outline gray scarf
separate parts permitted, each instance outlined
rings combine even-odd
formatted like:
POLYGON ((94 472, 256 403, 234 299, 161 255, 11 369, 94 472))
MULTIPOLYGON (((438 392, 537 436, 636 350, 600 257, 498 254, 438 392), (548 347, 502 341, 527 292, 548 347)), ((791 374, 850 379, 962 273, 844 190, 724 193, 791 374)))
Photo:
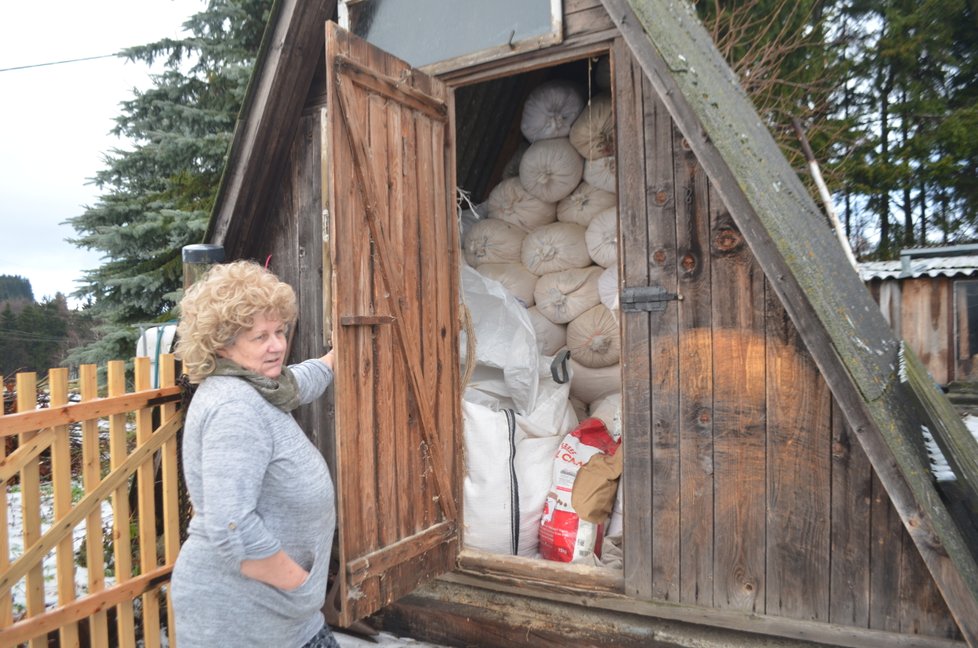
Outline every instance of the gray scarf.
POLYGON ((231 376, 238 376, 253 386, 269 403, 285 412, 290 412, 300 404, 299 400, 297 382, 289 367, 283 366, 279 379, 272 379, 247 369, 225 358, 216 358, 216 367, 212 375, 231 376))

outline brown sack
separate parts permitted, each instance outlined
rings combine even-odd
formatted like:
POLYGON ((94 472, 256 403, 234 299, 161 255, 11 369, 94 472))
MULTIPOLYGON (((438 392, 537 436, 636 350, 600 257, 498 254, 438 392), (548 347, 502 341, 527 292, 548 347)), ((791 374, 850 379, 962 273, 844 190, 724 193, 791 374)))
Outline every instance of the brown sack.
POLYGON ((578 471, 572 490, 572 507, 580 518, 595 524, 605 523, 611 515, 623 466, 623 453, 620 448, 614 455, 596 454, 578 471))

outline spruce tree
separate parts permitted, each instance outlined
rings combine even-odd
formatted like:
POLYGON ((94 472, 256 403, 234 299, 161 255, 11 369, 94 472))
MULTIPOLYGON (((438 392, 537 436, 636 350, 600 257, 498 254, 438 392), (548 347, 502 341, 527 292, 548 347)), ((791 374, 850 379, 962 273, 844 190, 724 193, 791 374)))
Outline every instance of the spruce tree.
POLYGON ((88 207, 83 214, 68 220, 79 235, 73 240, 76 245, 103 253, 103 265, 85 271, 81 288, 73 296, 91 301, 89 315, 101 322, 98 341, 73 350, 68 362, 95 362, 133 356, 138 324, 169 320, 181 285, 181 247, 202 239, 224 165, 225 158, 273 0, 210 0, 206 9, 184 22, 185 38, 164 40, 126 50, 120 54, 133 62, 163 63, 164 71, 154 76, 152 87, 124 102, 112 133, 131 142, 130 147, 113 150, 105 156, 105 166, 93 180, 102 193, 94 206, 88 207))

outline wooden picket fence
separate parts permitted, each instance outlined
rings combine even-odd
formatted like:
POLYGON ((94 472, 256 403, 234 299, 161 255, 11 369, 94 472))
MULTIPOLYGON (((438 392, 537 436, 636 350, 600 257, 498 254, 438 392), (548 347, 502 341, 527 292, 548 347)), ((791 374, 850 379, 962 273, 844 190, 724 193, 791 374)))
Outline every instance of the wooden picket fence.
MULTIPOLYGON (((50 633, 60 646, 135 647, 139 639, 146 648, 161 646, 161 635, 173 626, 168 583, 180 542, 177 449, 177 432, 183 422, 172 354, 159 358, 159 388, 151 388, 150 358, 135 358, 133 392, 127 392, 124 361, 107 362, 105 394, 99 395, 97 366, 80 366, 77 402, 69 402, 68 370, 51 369, 47 378, 48 408, 38 408, 38 383, 34 372, 16 375, 16 413, 0 416, 0 526, 0 646, 27 645, 31 648, 47 647, 50 633), (20 489, 23 533, 11 538, 7 501, 20 489), (45 579, 53 562, 56 588, 46 594, 45 579), (23 587, 23 603, 14 611, 12 591, 23 587), (106 532, 102 505, 111 506, 111 524, 106 532), (84 560, 88 583, 81 576, 76 560, 84 560), (76 535, 84 539, 76 548, 76 535), (135 505, 129 499, 135 488, 135 505)), ((171 632, 167 644, 176 646, 171 632)))

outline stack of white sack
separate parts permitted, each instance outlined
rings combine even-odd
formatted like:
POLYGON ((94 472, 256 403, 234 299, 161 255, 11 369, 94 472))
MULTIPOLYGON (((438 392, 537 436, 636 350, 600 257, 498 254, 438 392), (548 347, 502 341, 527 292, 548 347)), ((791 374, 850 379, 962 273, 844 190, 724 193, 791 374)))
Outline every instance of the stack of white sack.
POLYGON ((473 339, 465 339, 466 350, 474 353, 475 369, 463 397, 463 432, 467 474, 463 486, 463 504, 465 512, 464 541, 466 547, 490 552, 533 557, 537 555, 539 523, 550 482, 553 456, 563 436, 577 425, 578 420, 569 400, 569 383, 559 384, 553 378, 549 358, 540 356, 527 310, 496 282, 463 265, 462 272, 463 297, 471 315, 473 339))

